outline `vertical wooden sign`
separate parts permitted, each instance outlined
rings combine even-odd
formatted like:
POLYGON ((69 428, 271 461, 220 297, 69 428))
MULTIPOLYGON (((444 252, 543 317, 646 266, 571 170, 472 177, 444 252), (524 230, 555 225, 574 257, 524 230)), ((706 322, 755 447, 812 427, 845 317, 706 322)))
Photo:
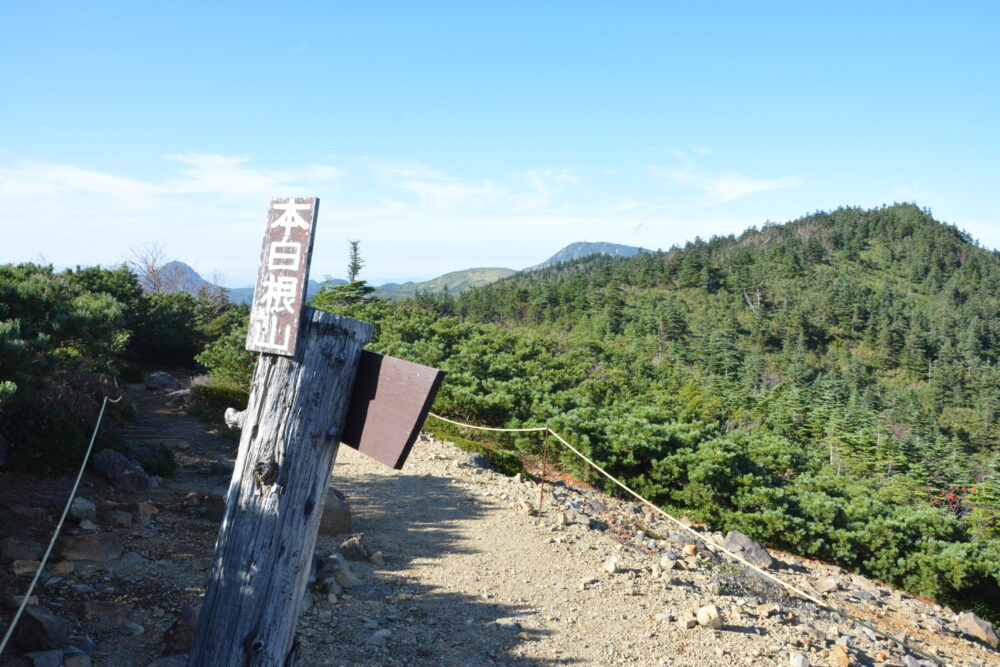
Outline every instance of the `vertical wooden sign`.
POLYGON ((295 356, 302 311, 306 296, 319 202, 318 198, 291 198, 271 199, 269 208, 245 349, 285 356, 295 356))

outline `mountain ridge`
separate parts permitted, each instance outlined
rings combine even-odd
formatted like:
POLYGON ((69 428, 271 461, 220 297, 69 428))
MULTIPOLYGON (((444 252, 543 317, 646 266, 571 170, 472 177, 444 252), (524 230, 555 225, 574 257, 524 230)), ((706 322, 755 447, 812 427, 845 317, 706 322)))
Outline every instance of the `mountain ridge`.
MULTIPOLYGON (((409 298, 421 293, 437 294, 442 293, 458 294, 468 289, 482 286, 519 274, 518 270, 501 267, 476 267, 449 272, 425 281, 390 282, 375 287, 374 297, 396 300, 409 298)), ((169 277, 173 287, 167 291, 187 291, 195 294, 203 290, 222 290, 232 303, 249 305, 252 301, 254 286, 226 287, 207 281, 194 269, 184 262, 175 260, 167 263, 157 270, 162 274, 169 277)), ((530 272, 561 263, 574 261, 594 255, 627 258, 642 252, 651 252, 643 248, 606 242, 574 242, 562 248, 542 263, 521 270, 520 272, 530 272)), ((307 299, 312 298, 326 284, 338 285, 347 283, 342 279, 331 279, 323 282, 310 280, 307 289, 307 299)))

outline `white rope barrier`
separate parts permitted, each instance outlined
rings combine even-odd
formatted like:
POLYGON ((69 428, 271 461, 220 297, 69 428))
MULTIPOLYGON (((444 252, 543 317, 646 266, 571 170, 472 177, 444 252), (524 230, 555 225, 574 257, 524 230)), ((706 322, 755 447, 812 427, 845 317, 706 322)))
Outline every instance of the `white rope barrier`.
POLYGON ((429 415, 439 420, 463 427, 482 431, 501 432, 542 432, 547 430, 547 427, 517 428, 497 428, 477 426, 454 421, 436 414, 432 412, 428 412, 429 415))
POLYGON ((103 397, 101 408, 87 449, 64 509, 46 550, 30 584, 0 645, 0 655, 7 645, 22 614, 25 609, 57 540, 76 494, 88 461, 101 424, 107 403, 118 403, 125 397, 123 392, 118 398, 110 400, 107 396, 103 397))
POLYGON ((554 437, 590 466, 640 502, 671 521, 684 530, 696 537, 710 549, 722 552, 743 565, 798 596, 872 631, 901 646, 910 652, 940 665, 944 664, 940 659, 912 646, 905 642, 838 608, 823 601, 795 586, 767 572, 721 545, 711 543, 695 530, 645 498, 606 471, 555 431, 548 427, 542 427, 515 429, 504 429, 476 426, 455 421, 442 417, 433 413, 428 413, 433 417, 462 427, 485 431, 515 432, 546 431, 554 437))

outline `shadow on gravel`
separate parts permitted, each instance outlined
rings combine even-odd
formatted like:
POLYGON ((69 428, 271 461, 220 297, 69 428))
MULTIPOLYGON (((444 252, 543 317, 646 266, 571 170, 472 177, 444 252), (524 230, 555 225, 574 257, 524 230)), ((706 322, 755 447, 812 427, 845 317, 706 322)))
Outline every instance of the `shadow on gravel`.
MULTIPOLYGON (((337 602, 328 637, 311 641, 318 644, 302 657, 329 661, 321 664, 348 664, 521 665, 576 664, 573 658, 540 660, 511 653, 518 647, 552 633, 540 629, 545 621, 532 609, 420 584, 405 576, 411 561, 443 558, 448 555, 478 552, 465 545, 458 523, 480 518, 485 512, 460 486, 451 484, 449 479, 408 475, 355 475, 356 467, 338 462, 332 484, 346 496, 352 510, 355 532, 362 532, 375 548, 384 550, 387 564, 380 568, 364 569, 364 584, 349 591, 350 597, 337 602), (374 631, 369 618, 393 633, 386 648, 372 646, 369 639, 374 631), (332 644, 336 655, 325 653, 332 644)), ((327 540, 318 549, 333 545, 337 540, 327 540)))

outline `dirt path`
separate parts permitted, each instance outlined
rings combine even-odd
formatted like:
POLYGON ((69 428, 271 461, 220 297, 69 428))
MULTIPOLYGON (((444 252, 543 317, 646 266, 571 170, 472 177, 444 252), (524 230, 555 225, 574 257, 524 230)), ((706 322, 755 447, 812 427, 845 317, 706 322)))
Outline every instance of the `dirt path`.
MULTIPOLYGON (((546 487, 542 521, 537 520, 538 484, 469 466, 466 454, 443 442, 418 442, 404 471, 393 471, 343 446, 331 480, 351 506, 354 533, 362 533, 374 558, 348 561, 359 582, 335 595, 314 587, 299 627, 300 665, 611 665, 789 665, 791 653, 799 653, 811 664, 921 664, 888 642, 804 602, 793 600, 735 567, 717 561, 709 546, 721 536, 701 530, 699 540, 630 504, 564 485, 546 487), (687 615, 713 604, 722 616, 719 629, 683 623, 687 615)), ((163 392, 146 392, 139 386, 129 388, 140 414, 131 436, 160 439, 173 449, 180 465, 177 475, 138 495, 119 492, 89 473, 82 494, 98 506, 100 530, 116 534, 126 555, 105 563, 77 561, 73 571, 46 582, 39 590, 40 603, 73 623, 74 646, 87 644, 93 665, 148 665, 161 656, 184 650, 177 619, 201 601, 218 525, 205 498, 228 479, 236 445, 167 402, 163 392), (111 525, 110 513, 126 510, 136 519, 132 526, 111 525), (138 503, 149 501, 157 513, 142 519, 138 503)), ((779 575, 809 589, 832 576, 836 585, 821 596, 893 633, 907 632, 911 641, 950 664, 1000 665, 997 652, 958 633, 952 612, 827 566, 781 555, 779 575)), ((51 518, 64 481, 54 480, 48 496, 36 487, 32 499, 51 518)), ((24 590, 28 579, 8 574, 0 578, 4 596, 24 590)), ((347 535, 319 539, 317 556, 334 555, 347 535)), ((8 650, 0 664, 32 664, 8 650)), ((0 492, 0 507, 15 502, 0 492)), ((159 665, 184 665, 181 657, 159 665)), ((68 532, 86 532, 75 524, 68 532)))
MULTIPOLYGON (((656 571, 664 553, 683 555, 684 546, 696 540, 630 505, 584 491, 556 487, 556 497, 547 491, 542 522, 524 513, 525 503, 538 506, 538 485, 466 466, 466 455, 444 442, 419 443, 404 472, 391 471, 350 450, 340 451, 333 484, 346 495, 356 516, 355 529, 386 554, 385 567, 360 566, 366 583, 357 597, 339 601, 335 608, 313 610, 303 618, 309 635, 305 664, 592 664, 686 665, 789 664, 789 652, 803 653, 813 665, 835 664, 837 651, 828 648, 840 639, 856 664, 904 664, 902 652, 887 641, 873 640, 860 629, 808 604, 790 599, 739 571, 706 561, 689 570, 656 571), (680 617, 710 603, 718 606, 724 621, 722 629, 686 628, 665 616, 680 617), (557 503, 572 513, 581 507, 597 531, 576 522, 562 527, 557 503), (667 540, 654 540, 637 532, 622 519, 628 516, 667 540), (385 647, 374 647, 369 641, 379 627, 393 632, 385 647), (613 574, 604 566, 611 556, 618 560, 613 574)), ((830 575, 839 578, 841 591, 829 597, 894 633, 908 632, 916 643, 954 664, 999 664, 995 653, 928 624, 948 612, 859 577, 856 581, 832 568, 786 556, 782 576, 811 591, 810 584, 830 575), (851 602, 864 589, 873 600, 851 602)), ((336 549, 335 541, 321 541, 320 550, 336 549)))

